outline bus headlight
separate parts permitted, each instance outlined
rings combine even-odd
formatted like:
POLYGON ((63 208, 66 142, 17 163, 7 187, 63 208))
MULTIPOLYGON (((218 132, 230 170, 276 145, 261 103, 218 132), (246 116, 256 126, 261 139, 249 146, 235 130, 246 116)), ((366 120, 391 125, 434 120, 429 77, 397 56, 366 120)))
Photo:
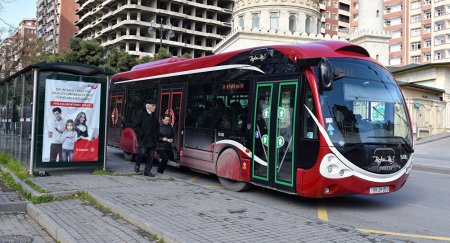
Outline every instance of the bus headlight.
POLYGON ((327 178, 334 179, 344 178, 349 177, 353 175, 353 171, 343 164, 334 154, 330 153, 323 157, 320 167, 320 174, 325 177, 327 178))

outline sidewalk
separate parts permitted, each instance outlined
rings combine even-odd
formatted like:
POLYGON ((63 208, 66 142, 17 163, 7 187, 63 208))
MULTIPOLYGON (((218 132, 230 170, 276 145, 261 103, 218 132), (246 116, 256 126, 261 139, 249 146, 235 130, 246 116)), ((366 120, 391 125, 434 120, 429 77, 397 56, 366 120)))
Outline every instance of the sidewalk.
POLYGON ((47 231, 52 232, 57 228, 67 241, 56 238, 62 242, 72 242, 79 241, 84 234, 83 241, 91 242, 106 241, 111 242, 115 236, 116 241, 130 241, 137 242, 146 237, 135 233, 135 238, 129 240, 130 234, 125 232, 139 232, 128 227, 137 227, 143 231, 162 236, 165 242, 318 242, 330 241, 341 242, 379 242, 390 241, 383 237, 362 233, 351 227, 335 225, 312 219, 305 218, 293 212, 287 212, 240 198, 238 193, 231 192, 203 187, 178 180, 173 181, 165 177, 149 178, 138 175, 132 176, 63 175, 38 178, 33 178, 33 182, 51 192, 63 192, 77 190, 85 191, 100 204, 108 208, 120 219, 125 220, 135 226, 127 226, 124 222, 120 228, 117 222, 112 222, 110 215, 104 215, 108 220, 99 220, 99 214, 94 211, 85 209, 83 204, 78 201, 54 202, 39 204, 29 209, 31 215, 36 214, 43 219, 42 225, 47 225, 47 231), (107 228, 112 236, 108 239, 102 239, 102 234, 107 228), (88 229, 96 224, 95 229, 88 229))
POLYGON ((415 149, 414 158, 413 170, 416 170, 430 172, 445 174, 450 174, 450 150, 448 149, 448 145, 450 142, 450 134, 446 133, 440 135, 428 137, 416 141, 414 149, 415 149))

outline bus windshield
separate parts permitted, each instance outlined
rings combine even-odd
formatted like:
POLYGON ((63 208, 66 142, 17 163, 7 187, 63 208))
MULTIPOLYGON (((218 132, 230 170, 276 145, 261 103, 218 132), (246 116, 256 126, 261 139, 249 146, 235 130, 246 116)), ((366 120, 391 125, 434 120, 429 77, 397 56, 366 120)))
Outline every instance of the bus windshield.
POLYGON ((341 58, 343 59, 329 59, 339 74, 337 79, 333 81, 332 89, 328 91, 322 91, 320 96, 323 115, 325 123, 325 128, 334 146, 345 155, 355 149, 371 145, 376 146, 384 145, 401 146, 403 153, 412 154, 412 141, 408 116, 404 101, 398 86, 389 73, 381 67, 373 63, 367 61, 341 58))

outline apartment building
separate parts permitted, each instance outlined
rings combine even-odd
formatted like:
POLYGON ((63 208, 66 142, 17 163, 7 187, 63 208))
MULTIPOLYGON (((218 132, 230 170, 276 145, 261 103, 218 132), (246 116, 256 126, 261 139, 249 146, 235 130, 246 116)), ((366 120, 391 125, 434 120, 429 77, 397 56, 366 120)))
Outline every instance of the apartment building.
POLYGON ((68 44, 69 39, 73 37, 77 30, 74 22, 78 20, 78 16, 74 12, 78 8, 78 4, 73 0, 38 0, 36 3, 37 10, 36 14, 37 22, 37 37, 45 39, 47 51, 53 52, 53 53, 65 51, 69 49, 68 44))
POLYGON ((24 19, 20 22, 18 27, 12 35, 4 39, 4 40, 0 45, 0 80, 9 76, 9 75, 18 71, 26 66, 31 64, 28 49, 35 40, 36 36, 36 19, 28 18, 24 19))
POLYGON ((337 35, 342 33, 343 35, 348 34, 350 26, 350 15, 351 11, 350 6, 350 0, 320 0, 321 24, 321 34, 337 35))
MULTIPOLYGON (((389 42, 389 65, 394 66, 398 66, 412 64, 420 64, 446 62, 450 61, 450 0, 384 0, 384 10, 385 30, 391 33, 392 37, 389 42)), ((358 19, 354 11, 358 10, 358 0, 352 0, 352 7, 351 26, 354 30, 358 28, 358 19)))
POLYGON ((229 34, 231 29, 231 20, 233 4, 233 0, 108 0, 104 1, 82 0, 75 0, 81 6, 75 11, 79 18, 76 24, 80 30, 75 35, 85 39, 96 39, 104 46, 108 48, 120 48, 135 56, 152 55, 158 51, 160 46, 167 49, 174 55, 181 55, 188 52, 193 58, 212 54, 213 47, 229 34))

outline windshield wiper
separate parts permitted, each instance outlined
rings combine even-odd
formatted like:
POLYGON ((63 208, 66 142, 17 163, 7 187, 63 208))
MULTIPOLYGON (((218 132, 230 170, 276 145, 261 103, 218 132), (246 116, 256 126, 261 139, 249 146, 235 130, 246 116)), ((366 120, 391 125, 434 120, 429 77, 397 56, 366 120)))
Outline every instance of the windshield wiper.
POLYGON ((411 145, 407 142, 405 138, 401 136, 370 136, 367 138, 399 138, 403 141, 403 145, 405 145, 407 152, 412 153, 414 152, 414 150, 411 145))

